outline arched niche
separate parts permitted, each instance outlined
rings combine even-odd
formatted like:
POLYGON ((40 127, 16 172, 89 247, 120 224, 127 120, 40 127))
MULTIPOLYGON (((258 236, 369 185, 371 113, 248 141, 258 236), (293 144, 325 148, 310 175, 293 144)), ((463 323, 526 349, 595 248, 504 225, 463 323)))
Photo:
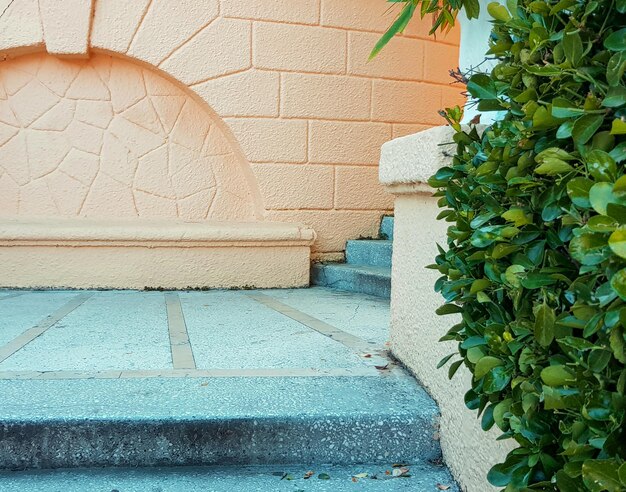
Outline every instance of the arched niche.
POLYGON ((40 52, 0 61, 0 217, 77 217, 100 218, 133 217, 157 219, 252 221, 260 217, 261 206, 257 186, 248 165, 217 115, 186 88, 153 69, 130 59, 94 52, 87 59, 66 59, 40 52))

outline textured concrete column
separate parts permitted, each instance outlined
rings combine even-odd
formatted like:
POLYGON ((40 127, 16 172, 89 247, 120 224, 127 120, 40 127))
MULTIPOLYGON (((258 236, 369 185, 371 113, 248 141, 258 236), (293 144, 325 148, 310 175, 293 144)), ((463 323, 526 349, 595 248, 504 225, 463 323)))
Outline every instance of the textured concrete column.
POLYGON ((455 145, 440 145, 452 142, 453 130, 449 127, 437 127, 393 140, 382 146, 380 166, 380 181, 395 197, 395 216, 392 270, 391 319, 391 341, 393 354, 407 365, 437 401, 441 410, 440 437, 445 460, 462 487, 469 492, 483 492, 494 489, 487 484, 486 475, 490 467, 503 459, 508 449, 508 444, 496 441, 497 431, 484 433, 474 412, 464 406, 464 395, 469 387, 470 373, 462 367, 451 382, 447 376, 447 367, 437 371, 436 364, 446 355, 456 351, 456 342, 441 343, 437 342, 457 320, 452 316, 438 317, 434 310, 444 302, 440 295, 432 288, 439 275, 437 271, 425 269, 425 265, 432 264, 437 253, 436 244, 445 244, 447 223, 435 220, 438 213, 437 201, 426 181, 439 167, 450 164, 450 154, 454 152, 455 145))

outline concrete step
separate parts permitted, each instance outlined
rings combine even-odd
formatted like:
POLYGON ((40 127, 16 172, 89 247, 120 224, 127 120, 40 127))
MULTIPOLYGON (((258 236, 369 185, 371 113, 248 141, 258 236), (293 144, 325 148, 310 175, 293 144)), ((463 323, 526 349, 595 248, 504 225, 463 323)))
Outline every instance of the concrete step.
POLYGON ((394 230, 394 216, 382 216, 379 232, 381 238, 386 239, 393 240, 394 230))
MULTIPOLYGON (((441 458, 437 439, 438 409, 425 390, 399 368, 378 370, 372 367, 370 376, 278 377, 182 377, 169 373, 163 377, 133 377, 122 379, 73 379, 46 379, 45 373, 38 379, 0 380, 0 392, 3 402, 0 408, 0 468, 6 470, 65 468, 236 465, 304 464, 308 467, 319 464, 381 464, 422 462, 441 458)), ((83 485, 82 490, 97 490, 83 485)), ((256 490, 244 487, 236 490, 256 490)))
POLYGON ((392 240, 364 240, 348 240, 346 246, 346 261, 348 264, 386 267, 390 268, 392 260, 392 240))
POLYGON ((363 293, 385 298, 390 298, 391 288, 391 267, 361 265, 338 263, 331 263, 323 264, 321 263, 312 265, 311 274, 311 284, 329 287, 335 289, 353 292, 363 293))
POLYGON ((444 490, 451 492, 459 492, 459 488, 453 481, 446 468, 428 463, 408 464, 409 470, 404 477, 394 477, 391 463, 385 466, 368 464, 347 466, 308 466, 304 465, 252 467, 197 467, 125 469, 55 470, 0 473, 0 489, 4 492, 46 492, 50 491, 77 492, 109 492, 113 491, 144 492, 164 491, 209 492, 267 491, 272 492, 305 490, 309 492, 379 491, 390 492, 402 491, 425 492, 444 490), (311 471, 315 472, 309 479, 303 477, 311 471))

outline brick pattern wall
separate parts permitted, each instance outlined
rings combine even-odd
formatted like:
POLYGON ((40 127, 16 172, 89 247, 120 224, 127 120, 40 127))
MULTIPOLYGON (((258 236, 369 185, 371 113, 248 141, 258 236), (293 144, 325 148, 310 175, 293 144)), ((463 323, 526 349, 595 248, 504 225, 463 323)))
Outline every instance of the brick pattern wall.
MULTIPOLYGON (((250 175, 256 177, 267 220, 304 222, 315 229, 319 238, 313 250, 318 254, 341 252, 347 239, 374 234, 381 214, 392 209, 393 201, 378 184, 377 167, 380 147, 385 141, 443 123, 437 112, 440 108, 462 102, 461 87, 451 86, 448 70, 458 65, 459 30, 434 39, 428 35, 431 19, 412 22, 403 36, 395 38, 375 60, 367 62, 369 51, 395 17, 399 7, 382 0, 93 0, 94 13, 88 38, 89 49, 129 57, 156 68, 185 85, 223 121, 225 135, 251 168, 250 175)), ((63 39, 49 40, 54 31, 43 29, 36 0, 19 0, 0 21, 0 53, 17 54, 56 45, 63 49, 63 39)), ((67 15, 62 22, 72 24, 73 16, 67 15)), ((74 32, 68 28, 57 35, 74 32)))
POLYGON ((222 0, 221 16, 244 20, 251 23, 251 67, 236 76, 227 84, 221 78, 201 83, 201 93, 213 93, 213 107, 223 116, 242 146, 258 180, 268 217, 274 220, 296 220, 306 222, 318 232, 317 252, 342 251, 346 239, 374 234, 380 214, 393 209, 393 200, 378 183, 378 163, 380 147, 385 141, 443 123, 436 112, 443 107, 460 103, 462 88, 450 84, 449 69, 457 67, 459 34, 456 29, 446 36, 429 37, 430 18, 413 22, 403 37, 397 37, 371 62, 367 61, 371 49, 398 12, 383 0, 300 0, 296 9, 291 1, 243 2, 239 0, 222 0), (246 92, 250 96, 244 101, 238 98, 225 98, 218 93, 227 90, 246 92))

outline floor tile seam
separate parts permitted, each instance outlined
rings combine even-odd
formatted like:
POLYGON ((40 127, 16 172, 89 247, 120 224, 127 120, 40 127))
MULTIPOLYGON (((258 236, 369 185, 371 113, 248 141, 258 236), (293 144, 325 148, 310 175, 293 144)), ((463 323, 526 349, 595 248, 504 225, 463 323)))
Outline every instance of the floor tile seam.
POLYGON ((94 295, 94 292, 81 293, 73 297, 52 313, 41 320, 34 326, 24 331, 19 335, 0 348, 0 364, 38 338, 77 308, 83 304, 94 295))
POLYGON ((166 312, 168 327, 169 342, 173 368, 177 370, 181 369, 193 370, 197 369, 193 348, 191 343, 179 294, 176 292, 164 292, 166 307, 166 312))
POLYGON ((1 301, 17 297, 22 296, 26 294, 26 292, 17 292, 19 293, 7 294, 9 295, 0 296, 0 301, 1 301))
MULTIPOLYGON (((380 359, 391 364, 391 360, 383 349, 379 348, 365 340, 357 336, 351 334, 343 330, 280 301, 274 297, 258 292, 253 293, 248 293, 247 296, 285 316, 298 322, 304 326, 334 341, 343 345, 357 355, 363 363, 371 367, 381 368, 380 359), (372 355, 376 355, 376 359, 372 359, 372 355)), ((386 366, 383 362, 382 366, 386 366)))

